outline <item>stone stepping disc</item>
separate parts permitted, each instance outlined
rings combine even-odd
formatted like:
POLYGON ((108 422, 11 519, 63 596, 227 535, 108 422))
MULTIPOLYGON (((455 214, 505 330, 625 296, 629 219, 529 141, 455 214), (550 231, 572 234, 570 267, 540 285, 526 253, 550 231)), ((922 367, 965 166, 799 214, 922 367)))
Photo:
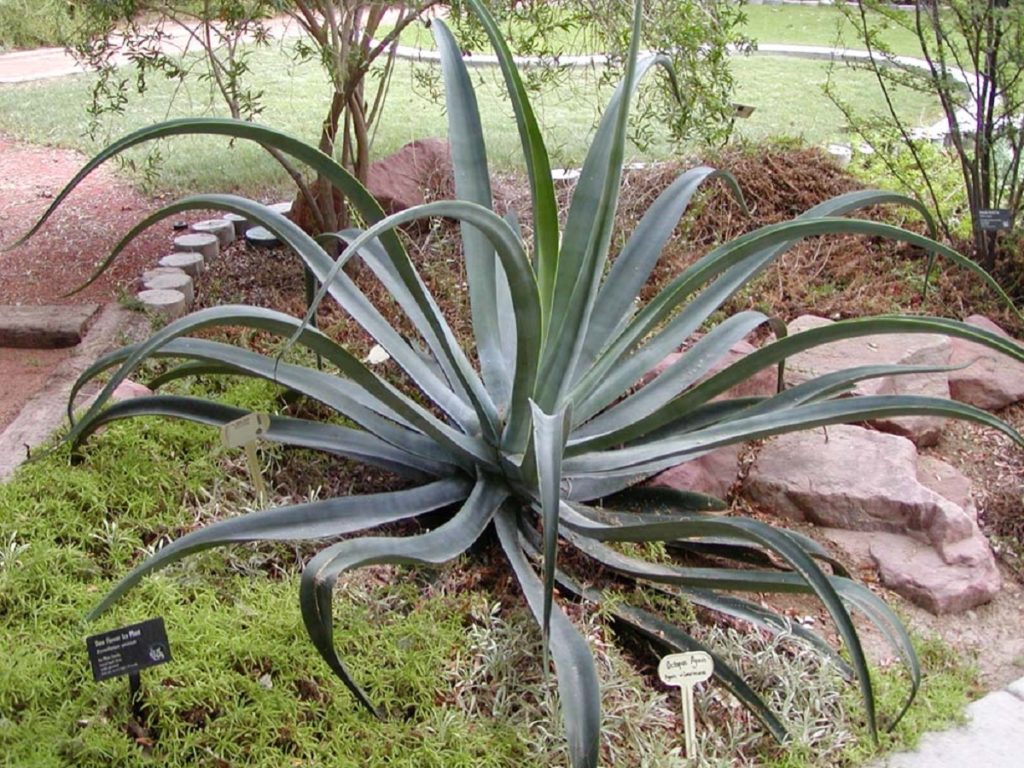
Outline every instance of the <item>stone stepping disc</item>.
POLYGON ((216 259, 219 254, 219 240, 216 235, 201 233, 192 233, 174 237, 174 246, 177 251, 194 252, 201 253, 205 259, 210 260, 216 259))
POLYGON ((0 306, 0 347, 46 349, 73 347, 81 342, 91 319, 100 308, 97 304, 62 306, 49 305, 31 306, 0 306))
POLYGON ((245 232, 252 226, 248 219, 238 214, 232 213, 226 213, 223 217, 223 219, 231 223, 233 226, 236 239, 244 237, 245 232))
POLYGON ((218 239, 220 248, 228 247, 235 239, 235 229, 233 223, 223 218, 200 221, 193 223, 189 228, 196 233, 215 235, 218 239))
POLYGON ((206 269, 205 260, 202 254, 197 252, 174 252, 160 259, 158 263, 161 267, 179 269, 194 278, 199 276, 206 269))
POLYGON ((281 243, 274 234, 264 227, 256 226, 248 229, 245 234, 245 238, 248 245, 259 248, 266 248, 279 246, 281 243))
POLYGON ((187 310, 185 295, 178 290, 162 289, 149 289, 138 292, 137 297, 145 310, 168 320, 172 320, 182 316, 187 310))
POLYGON ((155 290, 178 290, 185 296, 186 304, 190 306, 193 302, 195 296, 192 278, 182 270, 171 270, 144 278, 143 284, 146 289, 155 290))

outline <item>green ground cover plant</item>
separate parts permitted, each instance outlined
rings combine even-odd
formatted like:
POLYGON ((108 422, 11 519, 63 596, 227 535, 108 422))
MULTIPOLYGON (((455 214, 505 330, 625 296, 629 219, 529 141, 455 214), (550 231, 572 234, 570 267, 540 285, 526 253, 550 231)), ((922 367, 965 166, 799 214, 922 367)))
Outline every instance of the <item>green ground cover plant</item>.
MULTIPOLYGON (((142 229, 183 211, 212 208, 239 213, 263 224, 298 254, 321 287, 303 322, 271 310, 233 306, 205 309, 168 325, 146 341, 104 356, 83 374, 75 389, 108 372, 113 373, 96 403, 75 423, 66 439, 77 448, 100 426, 136 415, 165 415, 219 426, 248 411, 201 398, 165 394, 102 408, 116 384, 153 356, 184 361, 160 381, 196 373, 256 376, 318 401, 345 418, 344 426, 275 415, 266 439, 347 456, 421 483, 401 490, 284 505, 215 522, 178 538, 135 567, 90 613, 97 618, 155 571, 206 549, 239 542, 326 539, 447 511, 426 533, 406 537, 360 536, 329 544, 305 564, 298 589, 303 623, 320 657, 369 713, 393 714, 367 687, 359 660, 337 642, 335 585, 350 572, 380 564, 434 565, 454 559, 492 530, 542 631, 542 671, 553 660, 571 765, 598 763, 602 717, 599 679, 588 640, 568 618, 554 590, 604 606, 618 624, 666 651, 704 649, 696 635, 653 611, 608 597, 603 587, 642 583, 654 593, 748 621, 766 632, 794 632, 857 684, 868 735, 898 721, 917 691, 920 675, 911 641, 892 611, 811 539, 746 518, 716 515, 720 501, 688 493, 653 494, 633 486, 643 478, 717 447, 788 431, 895 414, 935 414, 977 421, 1024 442, 1012 428, 981 410, 945 400, 910 396, 839 397, 861 379, 922 369, 878 365, 836 372, 766 398, 716 399, 731 387, 801 351, 829 341, 876 333, 937 332, 967 338, 1023 360, 1021 349, 995 334, 942 318, 888 316, 850 320, 787 337, 767 314, 746 310, 705 329, 709 316, 801 238, 829 233, 883 236, 910 242, 977 273, 977 266, 935 241, 889 225, 845 217, 860 208, 890 202, 914 205, 904 196, 872 191, 851 193, 822 203, 791 222, 764 227, 714 248, 641 307, 633 306, 667 239, 702 181, 718 177, 735 189, 735 180, 706 166, 686 172, 656 200, 612 263, 609 252, 625 147, 630 98, 643 76, 666 61, 637 55, 637 28, 625 75, 598 127, 564 223, 560 223, 545 145, 512 58, 488 15, 472 0, 500 58, 530 180, 534 218, 528 243, 517 224, 493 213, 486 150, 472 83, 455 42, 442 23, 434 31, 442 54, 457 200, 431 203, 387 217, 364 189, 329 157, 279 131, 231 120, 185 119, 145 128, 106 148, 55 198, 51 212, 87 172, 128 147, 167 135, 211 133, 256 141, 302 160, 337 186, 367 228, 335 234, 346 246, 338 261, 285 217, 255 202, 229 195, 194 195, 151 214, 124 237, 106 264, 142 229), (394 232, 396 226, 435 216, 460 220, 474 336, 460 345, 394 232), (881 713, 851 610, 864 614, 904 657, 911 685, 897 712, 881 713), (399 382, 385 380, 310 324, 317 305, 328 294, 388 352, 403 374, 399 382), (819 636, 732 592, 812 594, 832 617, 846 656, 841 656, 819 636), (244 326, 274 335, 323 359, 316 368, 187 334, 221 326, 244 326), (360 258, 405 315, 375 307, 341 268, 349 258, 360 258), (779 335, 759 351, 702 380, 731 344, 764 325, 779 335), (636 381, 701 328, 707 331, 674 365, 638 391, 636 381), (611 545, 656 543, 681 557, 670 562, 643 560, 611 545)), ((781 742, 788 738, 785 722, 724 657, 717 656, 715 678, 781 742)))
MULTIPOLYGON (((71 467, 63 448, 28 463, 0 488, 0 675, 0 754, 4 765, 46 768, 96 768, 152 761, 171 768, 221 761, 270 768, 291 764, 435 766, 549 766, 564 763, 552 687, 536 664, 541 636, 527 611, 493 585, 472 586, 476 564, 465 558, 443 571, 374 569, 347 583, 339 641, 366 664, 383 703, 399 714, 384 724, 367 715, 303 647, 301 622, 294 604, 300 564, 292 547, 244 547, 196 558, 149 580, 99 624, 83 624, 82 615, 123 570, 152 552, 156 537, 237 513, 254 499, 238 457, 217 447, 214 430, 173 420, 141 419, 114 424, 94 439, 83 461, 71 467), (143 675, 146 722, 125 728, 132 718, 123 679, 94 683, 89 677, 84 635, 156 615, 164 615, 172 645, 173 663, 143 675)), ((859 701, 839 692, 839 672, 793 642, 710 629, 702 639, 753 674, 752 683, 776 696, 789 689, 787 717, 796 738, 815 737, 784 765, 840 766, 851 750, 860 760, 874 751, 858 722, 859 701), (827 716, 837 724, 826 734, 816 733, 815 724, 827 716)), ((675 697, 658 690, 616 651, 610 616, 594 611, 583 630, 597 641, 610 766, 678 766, 675 697)), ((696 696, 702 719, 700 766, 729 766, 738 754, 767 765, 783 757, 768 749, 757 729, 724 709, 722 697, 707 687, 696 696)), ((938 705, 964 686, 967 671, 922 651, 923 681, 917 707, 901 722, 899 743, 906 743, 905 726, 936 727, 938 705)), ((239 407, 279 410, 273 387, 257 380, 226 381, 218 397, 239 407)), ((290 459, 267 446, 260 452, 271 473, 290 459)), ((883 693, 892 686, 899 696, 906 683, 890 671, 878 673, 883 693)), ((194 381, 178 393, 210 394, 194 381)))

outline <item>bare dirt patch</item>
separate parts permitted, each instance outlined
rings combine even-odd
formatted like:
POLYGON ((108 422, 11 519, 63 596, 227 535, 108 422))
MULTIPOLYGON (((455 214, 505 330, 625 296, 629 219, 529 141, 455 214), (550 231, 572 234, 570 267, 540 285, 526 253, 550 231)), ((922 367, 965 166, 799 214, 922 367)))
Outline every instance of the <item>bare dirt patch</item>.
MULTIPOLYGON (((20 305, 103 303, 116 301, 122 293, 131 291, 142 270, 155 264, 160 255, 168 252, 170 225, 158 226, 138 238, 100 279, 76 296, 64 296, 87 280, 93 270, 127 230, 155 205, 108 168, 100 168, 85 181, 42 229, 27 243, 9 250, 0 250, 0 305, 20 305)), ((77 152, 20 144, 0 135, 0 248, 7 248, 22 236, 87 160, 77 152)), ((0 350, 0 429, 7 425, 30 396, 44 386, 56 366, 69 355, 69 351, 0 350)))

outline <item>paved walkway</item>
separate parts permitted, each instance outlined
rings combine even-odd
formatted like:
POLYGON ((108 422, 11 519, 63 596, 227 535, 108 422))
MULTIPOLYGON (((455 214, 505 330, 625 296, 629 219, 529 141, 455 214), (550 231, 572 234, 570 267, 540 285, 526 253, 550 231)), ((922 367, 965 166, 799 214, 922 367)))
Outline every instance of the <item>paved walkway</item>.
MULTIPOLYGON (((967 711, 969 721, 965 726, 945 732, 926 734, 917 750, 893 755, 871 768, 960 768, 977 765, 986 768, 1017 768, 1024 763, 1024 677, 1002 690, 991 693, 970 705, 967 711)), ((59 77, 84 72, 83 68, 62 49, 42 49, 34 51, 0 54, 0 83, 15 83, 59 77)), ((809 46, 777 45, 763 44, 758 52, 763 55, 782 55, 809 58, 844 59, 864 57, 864 53, 809 46)), ((22 434, 11 446, 0 446, 0 476, 9 472, 22 456, 22 434)), ((436 52, 402 48, 401 55, 406 58, 429 61, 436 59, 436 52)), ((601 57, 575 57, 569 62, 578 66, 593 66, 601 63, 601 57)), ((473 56, 468 62, 478 66, 492 65, 492 56, 473 56)), ((167 45, 181 48, 182 39, 172 39, 167 45)), ((289 34, 283 23, 278 30, 278 34, 289 34)), ((17 430, 8 430, 9 443, 17 430)), ((50 434, 48 426, 40 437, 50 434)), ((30 421, 37 422, 37 414, 30 421)))
POLYGON ((928 733, 922 739, 918 749, 893 755, 875 764, 872 768, 1007 768, 1020 768, 1024 763, 1024 677, 1004 689, 990 693, 967 707, 968 722, 962 727, 943 732, 928 733))

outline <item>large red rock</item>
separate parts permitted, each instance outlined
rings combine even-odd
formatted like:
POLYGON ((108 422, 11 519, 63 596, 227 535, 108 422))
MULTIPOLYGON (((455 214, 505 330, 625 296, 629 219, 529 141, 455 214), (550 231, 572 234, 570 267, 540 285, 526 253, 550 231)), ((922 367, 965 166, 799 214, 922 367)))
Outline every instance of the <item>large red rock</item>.
MULTIPOLYGON (((989 410, 997 410, 1024 399, 1024 365, 986 347, 954 337, 951 341, 951 363, 955 365, 967 365, 967 367, 949 373, 949 384, 951 396, 956 400, 989 410)), ((981 315, 972 315, 964 321, 1009 339, 1009 335, 994 322, 981 315)))
POLYGON ((787 519, 852 530, 871 531, 910 532, 927 542, 956 541, 970 535, 972 520, 960 507, 924 485, 917 479, 917 454, 913 443, 904 438, 849 425, 835 425, 827 428, 781 435, 765 444, 750 471, 744 491, 753 500, 787 519))
POLYGON ((978 559, 950 564, 946 562, 936 550, 909 537, 891 534, 874 534, 870 546, 870 553, 877 567, 882 583, 913 602, 936 614, 959 613, 990 601, 1000 591, 1001 579, 997 567, 986 545, 979 543, 976 550, 981 555, 978 559))
POLYGON ((761 450, 744 483, 744 493, 757 504, 787 519, 811 522, 829 528, 828 536, 862 565, 870 559, 886 585, 933 612, 942 613, 963 610, 991 599, 1000 587, 999 576, 990 547, 978 527, 969 480, 947 463, 931 458, 919 458, 911 440, 846 424, 820 430, 787 434, 770 440, 761 450))
MULTIPOLYGON (((787 363, 786 376, 787 387, 798 384, 815 377, 842 369, 868 365, 889 364, 946 366, 950 363, 951 345, 948 337, 932 334, 879 334, 830 343, 807 351, 790 358, 787 363)), ((919 395, 948 398, 950 394, 947 374, 943 372, 882 377, 859 382, 853 390, 852 395, 919 395)), ((945 421, 942 417, 926 416, 880 418, 870 422, 873 428, 910 438, 919 446, 936 445, 945 421)), ((831 320, 805 314, 788 325, 790 335, 809 329, 833 324, 831 320)))
POLYGON ((412 141, 393 154, 372 164, 369 170, 367 187, 389 214, 423 204, 434 199, 451 197, 454 187, 452 180, 452 163, 448 142, 437 137, 412 141))
POLYGON ((740 446, 723 446, 695 459, 662 472, 649 480, 646 484, 653 487, 662 487, 694 492, 713 496, 723 500, 727 499, 733 486, 738 479, 740 446))

